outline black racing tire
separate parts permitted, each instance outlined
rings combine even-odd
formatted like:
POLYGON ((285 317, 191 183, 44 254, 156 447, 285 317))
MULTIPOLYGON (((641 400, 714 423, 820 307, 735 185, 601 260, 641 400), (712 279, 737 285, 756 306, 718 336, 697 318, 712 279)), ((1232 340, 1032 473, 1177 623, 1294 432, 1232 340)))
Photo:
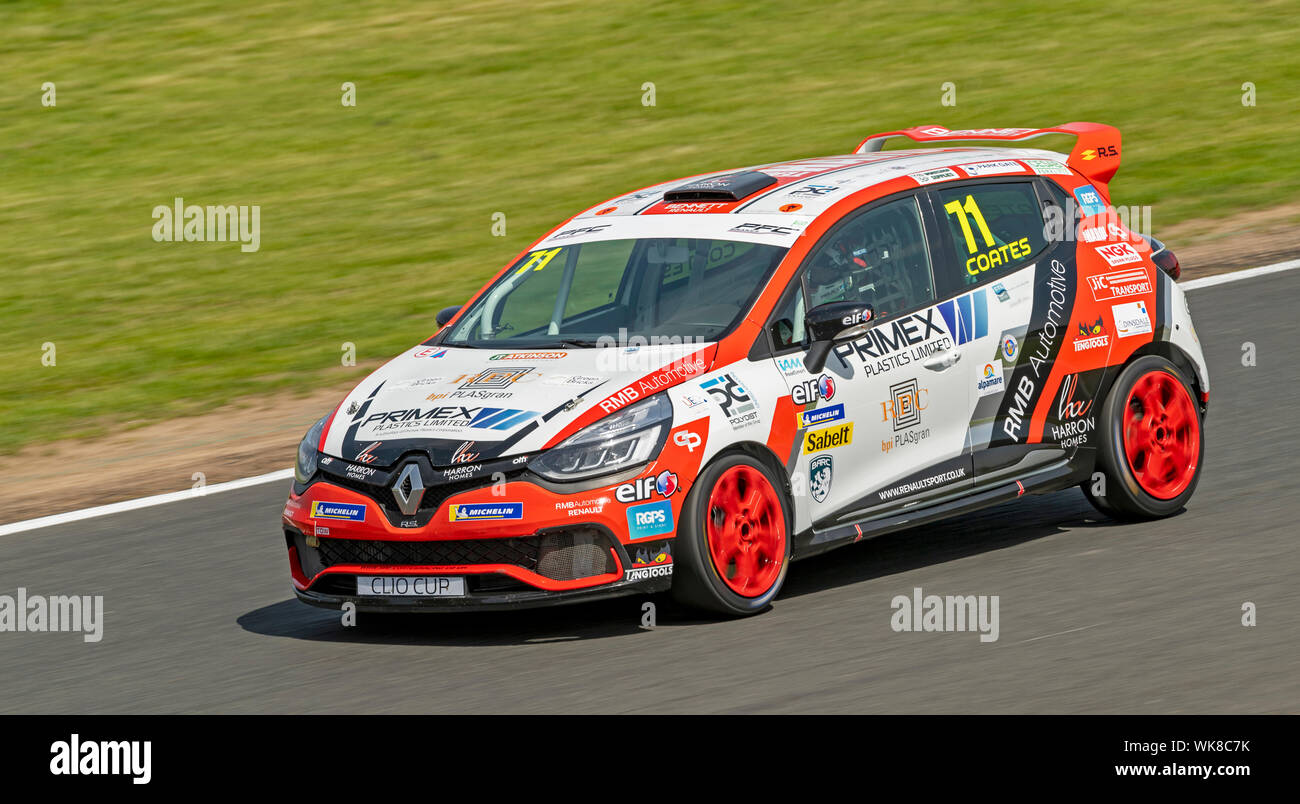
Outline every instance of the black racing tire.
POLYGON ((764 463, 745 453, 735 452, 720 456, 701 472, 686 498, 676 536, 674 576, 671 589, 674 599, 687 606, 727 616, 748 616, 765 610, 781 590, 791 559, 792 508, 780 479, 764 463))
POLYGON ((1182 510, 1196 489, 1203 466, 1205 449, 1204 422, 1192 387, 1179 367, 1162 357, 1148 354, 1131 362, 1120 373, 1105 400, 1098 423, 1097 469, 1105 480, 1100 493, 1094 490, 1095 478, 1081 484, 1085 495, 1098 510, 1116 519, 1137 520, 1163 518, 1182 510))

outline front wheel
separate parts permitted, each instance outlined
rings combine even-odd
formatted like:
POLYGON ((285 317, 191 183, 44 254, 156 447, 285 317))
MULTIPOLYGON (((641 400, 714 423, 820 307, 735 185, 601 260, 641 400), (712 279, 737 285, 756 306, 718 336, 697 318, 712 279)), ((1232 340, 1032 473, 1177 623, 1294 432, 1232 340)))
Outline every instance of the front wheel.
POLYGON ((765 609, 783 585, 790 558, 790 509, 778 479, 762 464, 746 454, 726 455, 708 466, 698 477, 683 507, 683 515, 676 539, 678 551, 672 588, 674 597, 687 605, 731 616, 751 615, 765 609))
POLYGON ((1190 385, 1177 366, 1161 357, 1151 355, 1134 360, 1120 374, 1106 400, 1098 424, 1099 441, 1098 467, 1105 479, 1099 490, 1095 481, 1084 482, 1084 491, 1092 503, 1105 514, 1124 519, 1148 519, 1168 516, 1182 509, 1193 493, 1198 482, 1204 453, 1203 425, 1190 385))

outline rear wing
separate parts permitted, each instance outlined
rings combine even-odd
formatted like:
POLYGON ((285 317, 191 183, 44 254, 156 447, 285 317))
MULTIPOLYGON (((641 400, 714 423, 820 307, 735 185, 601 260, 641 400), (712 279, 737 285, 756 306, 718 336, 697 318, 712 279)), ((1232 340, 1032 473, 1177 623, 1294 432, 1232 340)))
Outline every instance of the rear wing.
POLYGON ((1048 128, 1018 128, 949 130, 942 126, 932 124, 896 131, 870 135, 860 143, 854 153, 860 154, 880 151, 889 138, 905 137, 919 143, 930 143, 960 141, 1021 141, 1052 134, 1064 134, 1076 136, 1077 141, 1067 160, 1067 165, 1082 174, 1108 198, 1108 184, 1119 168, 1121 137, 1119 129, 1109 125, 1087 122, 1072 122, 1048 128))

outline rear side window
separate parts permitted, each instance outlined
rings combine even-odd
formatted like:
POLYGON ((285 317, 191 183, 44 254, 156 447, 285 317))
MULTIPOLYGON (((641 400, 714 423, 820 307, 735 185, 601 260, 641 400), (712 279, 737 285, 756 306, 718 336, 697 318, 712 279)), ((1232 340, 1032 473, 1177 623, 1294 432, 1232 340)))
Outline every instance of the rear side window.
POLYGON ((939 189, 939 211, 944 217, 962 272, 964 286, 974 285, 1023 267, 1046 245, 1043 214, 1033 185, 1025 182, 1010 182, 939 189))

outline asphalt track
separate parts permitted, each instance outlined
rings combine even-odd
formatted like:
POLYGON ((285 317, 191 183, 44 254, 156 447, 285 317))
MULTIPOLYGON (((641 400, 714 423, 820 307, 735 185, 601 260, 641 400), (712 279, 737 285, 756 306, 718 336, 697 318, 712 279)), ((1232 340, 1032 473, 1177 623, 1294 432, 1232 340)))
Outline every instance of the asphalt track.
POLYGON ((657 628, 640 628, 642 598, 528 612, 362 618, 360 628, 343 628, 336 614, 300 605, 291 594, 278 519, 287 486, 275 483, 0 538, 0 594, 104 595, 105 637, 95 645, 68 633, 0 633, 0 712, 86 713, 119 712, 311 713, 522 712, 582 713, 889 712, 1263 713, 1300 711, 1300 592, 1296 585, 1296 472, 1300 271, 1192 291, 1193 313, 1212 369, 1206 464, 1199 489, 1184 513, 1160 522, 1121 525, 1097 516, 1078 491, 1024 499, 961 520, 884 537, 793 565, 785 591, 769 612, 743 621, 706 621, 657 598, 657 628), (890 600, 917 587, 929 594, 1000 596, 1000 639, 983 644, 975 633, 894 633, 890 600), (1257 605, 1258 626, 1240 624, 1245 601, 1257 605), (1254 342, 1258 366, 1242 366, 1242 346, 1254 342))

